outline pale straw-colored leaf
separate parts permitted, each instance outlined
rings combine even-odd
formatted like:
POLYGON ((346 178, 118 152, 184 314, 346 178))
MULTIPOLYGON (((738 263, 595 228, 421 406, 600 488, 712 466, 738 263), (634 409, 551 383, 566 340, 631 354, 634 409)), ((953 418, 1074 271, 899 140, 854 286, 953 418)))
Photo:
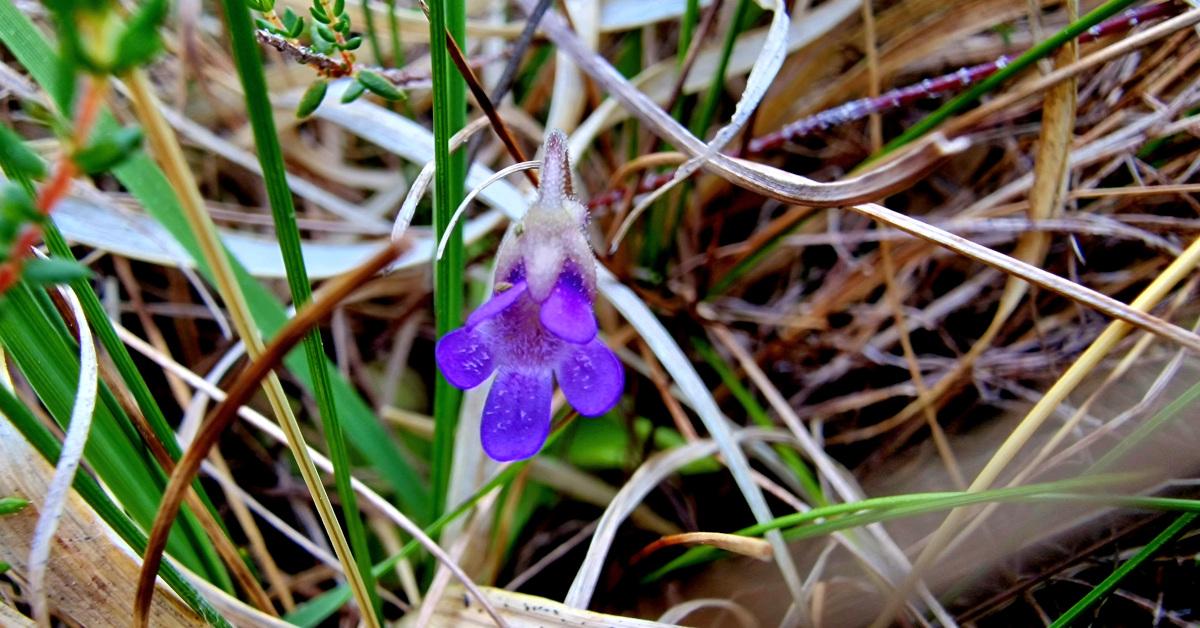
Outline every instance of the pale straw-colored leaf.
POLYGON ((50 612, 46 578, 56 533, 65 512, 76 472, 79 467, 90 432, 97 395, 99 370, 97 354, 91 331, 80 303, 73 290, 68 288, 60 291, 68 303, 77 324, 80 352, 80 367, 75 399, 71 410, 70 419, 54 474, 43 500, 29 551, 28 590, 33 617, 42 626, 50 625, 50 612))
MULTIPOLYGON (((1200 336, 1074 282, 877 204, 866 201, 888 195, 905 187, 944 158, 966 148, 966 140, 948 140, 940 134, 934 134, 890 165, 852 179, 824 184, 772 167, 719 154, 707 161, 704 168, 732 183, 768 197, 794 204, 821 207, 850 206, 855 212, 894 227, 1076 301, 1112 317, 1162 336, 1200 352, 1200 336)), ((677 148, 694 156, 703 153, 704 144, 646 96, 635 88, 603 58, 589 53, 559 15, 552 12, 543 17, 543 31, 562 49, 570 52, 573 58, 592 78, 633 112, 650 129, 677 148)), ((1172 31, 1160 27, 1177 29, 1200 20, 1200 8, 1144 32, 1137 42, 1144 45, 1153 39, 1148 34, 1162 37, 1172 31)), ((1080 64, 1073 64, 1048 75, 1042 82, 1054 76, 1055 81, 1064 80, 1063 72, 1080 64)), ((530 0, 519 0, 527 11, 530 0)))
MULTIPOLYGON (((128 625, 140 563, 131 551, 108 526, 104 524, 81 497, 72 490, 67 492, 58 515, 53 558, 46 565, 43 589, 56 617, 78 626, 123 628, 128 625)), ((10 563, 10 577, 28 579, 31 567, 28 561, 30 547, 55 471, 6 417, 0 416, 0 495, 18 495, 30 501, 30 505, 18 513, 0 518, 0 561, 10 563)), ((150 615, 154 626, 204 626, 204 622, 161 582, 152 602, 150 615)), ((0 624, 8 625, 1 614, 0 624)))
POLYGON ((438 244, 435 260, 442 258, 445 248, 449 241, 449 237, 455 227, 470 205, 480 193, 490 185, 516 172, 540 168, 542 161, 535 160, 517 163, 506 167, 494 173, 477 186, 471 189, 456 209, 446 227, 444 235, 438 244))
MULTIPOLYGON (((722 429, 724 443, 715 438, 698 440, 655 454, 645 461, 626 482, 602 515, 585 558, 564 600, 565 605, 585 609, 589 604, 604 565, 605 559, 620 525, 649 492, 665 479, 686 465, 723 451, 731 445, 740 454, 743 441, 762 439, 779 440, 782 434, 762 431, 755 428, 744 428, 734 431, 726 427, 722 429)), ((785 555, 790 566, 790 556, 780 537, 778 543, 771 542, 777 562, 785 555)), ((753 499, 748 490, 742 489, 749 502, 753 499)), ((762 494, 754 487, 759 499, 762 494)))
POLYGON ((702 151, 691 158, 676 170, 670 182, 644 197, 627 216, 613 238, 612 251, 616 249, 630 227, 654 202, 697 171, 710 159, 725 148, 741 131, 759 105, 782 65, 787 53, 789 23, 786 7, 782 0, 769 1, 772 17, 763 46, 749 72, 743 92, 728 123, 718 130, 702 151))
POLYGON ((701 598, 681 603, 669 609, 659 617, 658 621, 669 624, 678 624, 695 612, 706 609, 718 609, 726 611, 734 617, 743 628, 756 628, 760 625, 754 614, 744 606, 731 600, 718 598, 701 598))
MULTIPOLYGON (((794 53, 822 40, 831 30, 857 13, 861 0, 832 0, 800 15, 793 16, 786 38, 786 53, 794 53)), ((571 154, 578 160, 593 146, 597 137, 617 123, 630 117, 630 110, 610 94, 571 135, 571 154)), ((679 64, 673 56, 643 70, 629 82, 658 104, 665 105, 678 78, 679 64)), ((729 58, 725 78, 743 75, 753 67, 764 45, 768 29, 764 28, 745 32, 739 37, 729 58)), ((707 88, 713 80, 721 54, 721 46, 718 41, 701 49, 682 87, 682 94, 694 94, 707 88)))
MULTIPOLYGON (((670 624, 599 613, 572 607, 546 598, 489 587, 481 587, 491 603, 511 628, 673 628, 675 624, 670 624)), ((451 585, 436 608, 429 622, 420 628, 491 628, 495 623, 470 598, 464 597, 462 587, 451 585)), ((411 615, 401 621, 399 625, 404 628, 419 626, 411 615)))

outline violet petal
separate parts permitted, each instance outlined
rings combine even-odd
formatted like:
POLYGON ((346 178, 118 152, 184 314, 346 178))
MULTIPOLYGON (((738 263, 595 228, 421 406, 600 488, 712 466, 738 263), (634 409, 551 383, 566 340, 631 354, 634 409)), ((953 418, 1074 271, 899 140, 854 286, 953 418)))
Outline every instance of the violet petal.
POLYGON ((436 361, 443 374, 451 384, 461 389, 473 388, 483 382, 496 368, 492 353, 483 335, 468 328, 460 328, 445 335, 438 342, 435 349, 436 361))
POLYGON ((557 366, 555 370, 559 385, 570 404, 582 415, 592 417, 601 415, 616 405, 624 388, 624 372, 618 357, 598 338, 594 338, 591 342, 569 353, 557 366))
POLYGON ((481 323, 500 314, 518 300, 527 290, 527 283, 522 281, 513 285, 506 290, 497 293, 468 316, 465 326, 473 329, 481 323))
POLYGON ((502 462, 529 458, 538 452, 548 436, 551 423, 552 380, 550 372, 525 372, 513 370, 502 370, 494 381, 485 404, 481 421, 481 439, 484 450, 493 459, 502 462))
POLYGON ((590 296, 584 288, 582 279, 578 273, 568 268, 564 268, 548 298, 541 304, 539 318, 543 326, 560 339, 575 344, 584 344, 595 338, 598 330, 590 296))

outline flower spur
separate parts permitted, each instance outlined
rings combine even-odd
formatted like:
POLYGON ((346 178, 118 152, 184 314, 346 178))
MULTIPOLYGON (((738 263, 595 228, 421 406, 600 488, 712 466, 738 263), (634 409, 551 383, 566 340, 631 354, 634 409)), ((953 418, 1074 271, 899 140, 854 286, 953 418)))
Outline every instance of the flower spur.
POLYGON ((494 295, 468 317, 464 326, 443 336, 436 345, 436 361, 447 380, 458 388, 470 390, 496 374, 481 417, 481 441, 486 454, 498 461, 522 460, 536 454, 545 442, 551 426, 551 401, 555 379, 568 401, 582 416, 597 417, 615 406, 624 388, 624 373, 617 356, 600 340, 593 305, 596 289, 596 261, 585 232, 586 208, 573 196, 566 136, 556 129, 546 139, 538 195, 521 221, 509 227, 497 251, 494 295))

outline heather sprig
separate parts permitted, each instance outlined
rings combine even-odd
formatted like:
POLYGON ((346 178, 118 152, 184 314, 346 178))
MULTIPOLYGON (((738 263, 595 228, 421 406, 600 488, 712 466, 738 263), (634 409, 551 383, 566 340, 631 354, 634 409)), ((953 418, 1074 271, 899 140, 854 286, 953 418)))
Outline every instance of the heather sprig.
POLYGON ((319 78, 306 89, 297 106, 297 117, 303 118, 312 114, 322 103, 328 91, 328 79, 352 77, 353 81, 342 94, 341 103, 351 103, 369 91, 387 100, 397 101, 406 97, 391 81, 375 70, 357 66, 354 52, 363 44, 363 36, 351 30, 351 17, 345 10, 345 0, 313 0, 309 10, 312 21, 309 47, 300 46, 299 39, 305 31, 305 21, 288 7, 281 18, 274 10, 274 0, 246 0, 249 6, 262 15, 255 20, 261 31, 281 39, 272 44, 278 47, 287 46, 297 58, 319 61, 308 64, 318 72, 319 78))

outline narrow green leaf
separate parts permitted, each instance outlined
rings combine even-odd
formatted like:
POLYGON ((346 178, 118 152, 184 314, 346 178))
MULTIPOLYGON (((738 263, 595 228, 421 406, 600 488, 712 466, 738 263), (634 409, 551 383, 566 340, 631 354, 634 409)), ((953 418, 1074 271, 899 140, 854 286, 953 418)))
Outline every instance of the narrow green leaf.
MULTIPOLYGON (((279 142, 260 54, 245 11, 237 6, 236 0, 223 0, 227 18, 226 22, 244 94, 274 221, 276 234, 284 261, 292 299, 298 309, 312 301, 312 290, 302 252, 301 241, 281 148, 279 142)), ((303 340, 304 359, 312 378, 313 389, 334 469, 334 480, 354 558, 377 616, 381 613, 381 604, 376 592, 369 546, 352 483, 352 472, 339 405, 332 386, 328 361, 319 330, 313 329, 303 340)), ((308 89, 300 106, 301 116, 311 113, 324 97, 327 86, 322 79, 308 89)))
POLYGON ((344 92, 340 100, 344 104, 350 103, 361 97, 366 92, 366 88, 359 80, 353 80, 344 92))
POLYGON ((345 44, 344 44, 342 49, 352 51, 358 49, 361 45, 363 41, 363 36, 356 36, 347 40, 345 44))
POLYGON ((73 161, 84 172, 91 174, 96 174, 110 170, 133 155, 141 146, 143 139, 141 128, 134 125, 117 129, 105 131, 99 131, 96 138, 90 143, 72 156, 73 161))
POLYGON ((289 28, 287 35, 290 38, 298 38, 303 32, 305 24, 303 19, 297 16, 293 24, 289 28))
POLYGON ((23 139, 12 129, 6 124, 0 124, 0 159, 20 171, 26 176, 33 179, 42 179, 46 174, 46 169, 44 161, 26 145, 23 139))
POLYGON ((318 5, 315 4, 309 8, 310 13, 315 20, 321 24, 327 24, 331 23, 331 20, 318 5))
POLYGON ((327 42, 332 43, 336 41, 336 38, 331 29, 324 23, 318 22, 314 24, 314 33, 321 39, 327 42))
POLYGON ((365 87, 372 92, 388 100, 397 101, 404 98, 404 94, 397 89, 392 83, 382 76, 370 70, 360 70, 358 74, 358 81, 365 87))
POLYGON ((81 279, 86 279, 92 276, 91 270, 74 260, 68 260, 60 258, 34 258, 25 263, 22 275, 25 279, 35 285, 58 284, 66 284, 81 279))
POLYGON ((15 497, 0 498, 0 516, 16 514, 28 506, 30 502, 23 498, 15 497))
MULTIPOLYGON (((449 143, 451 136, 464 126, 466 113, 465 84, 451 63, 445 41, 448 33, 462 48, 466 47, 465 4, 462 0, 432 2, 430 6, 430 50, 432 65, 435 168, 433 225, 436 237, 447 242, 444 254, 434 264, 434 312, 438 337, 461 325, 463 313, 465 263, 461 222, 447 234, 452 216, 464 193, 466 167, 464 151, 449 152, 449 143)), ((431 477, 434 513, 445 510, 461 395, 460 391, 451 385, 439 371, 435 382, 434 411, 435 426, 431 477)))
POLYGON ((161 49, 161 39, 159 35, 159 28, 165 19, 168 7, 167 0, 145 0, 129 19, 117 42, 116 55, 112 67, 113 72, 119 74, 135 66, 147 64, 161 49))
POLYGON ((1084 613, 1112 591, 1127 576, 1135 569, 1158 552, 1168 543, 1191 525, 1199 514, 1194 512, 1189 512, 1178 517, 1165 529, 1129 559, 1120 565, 1113 573, 1092 589, 1066 612, 1054 621, 1050 628, 1064 628, 1072 624, 1084 613))
POLYGON ((341 16, 344 14, 345 6, 345 0, 335 0, 332 8, 334 16, 341 16))
POLYGON ((319 79, 310 85, 305 92, 300 100, 296 113, 297 118, 304 118, 310 116, 321 104, 327 92, 328 86, 327 80, 319 79))

